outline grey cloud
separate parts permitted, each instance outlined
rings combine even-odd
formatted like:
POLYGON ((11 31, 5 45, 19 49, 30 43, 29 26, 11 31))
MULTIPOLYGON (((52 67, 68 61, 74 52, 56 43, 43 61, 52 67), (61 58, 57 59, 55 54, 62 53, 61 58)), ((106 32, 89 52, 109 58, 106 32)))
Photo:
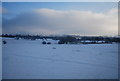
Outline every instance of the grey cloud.
POLYGON ((116 35, 117 33, 117 27, 118 29, 117 22, 118 24, 117 17, 117 9, 112 9, 109 11, 105 13, 97 13, 89 11, 77 11, 73 10, 65 11, 61 11, 49 9, 42 8, 44 9, 39 9, 32 11, 34 12, 24 13, 20 14, 13 18, 9 20, 7 20, 3 19, 3 32, 6 33, 24 32, 35 33, 53 34, 72 34, 89 35, 116 35))

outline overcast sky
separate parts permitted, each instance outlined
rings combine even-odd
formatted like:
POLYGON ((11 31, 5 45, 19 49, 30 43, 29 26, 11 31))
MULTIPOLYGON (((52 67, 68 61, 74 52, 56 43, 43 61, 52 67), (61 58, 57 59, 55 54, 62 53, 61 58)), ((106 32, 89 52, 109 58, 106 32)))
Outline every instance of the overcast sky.
POLYGON ((3 23, 3 33, 7 33, 18 34, 22 33, 29 34, 33 34, 56 35, 70 34, 74 35, 102 35, 113 36, 118 34, 118 13, 117 6, 118 6, 117 2, 115 3, 111 2, 77 2, 79 3, 71 2, 37 2, 5 2, 2 5, 3 23))

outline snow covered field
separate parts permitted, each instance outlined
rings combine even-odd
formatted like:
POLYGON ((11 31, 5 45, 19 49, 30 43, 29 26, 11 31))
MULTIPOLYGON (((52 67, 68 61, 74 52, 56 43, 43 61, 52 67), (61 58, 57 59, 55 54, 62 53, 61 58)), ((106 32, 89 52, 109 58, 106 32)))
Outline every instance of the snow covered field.
POLYGON ((2 39, 7 41, 7 44, 3 44, 3 69, 3 79, 117 79, 118 77, 118 45, 116 44, 87 44, 69 45, 62 45, 54 44, 46 45, 42 45, 40 40, 34 40, 36 41, 29 40, 25 40, 19 39, 21 40, 16 40, 8 38, 4 38, 2 39))

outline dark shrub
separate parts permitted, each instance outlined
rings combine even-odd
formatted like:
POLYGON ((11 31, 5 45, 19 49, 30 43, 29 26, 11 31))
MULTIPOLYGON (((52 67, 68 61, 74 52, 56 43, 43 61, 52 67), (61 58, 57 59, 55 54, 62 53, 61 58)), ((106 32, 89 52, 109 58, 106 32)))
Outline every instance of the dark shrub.
POLYGON ((51 44, 51 42, 46 43, 49 44, 51 44))
POLYGON ((8 42, 4 41, 3 40, 3 44, 6 44, 8 42))
POLYGON ((46 44, 45 40, 44 42, 43 40, 42 44, 46 44))

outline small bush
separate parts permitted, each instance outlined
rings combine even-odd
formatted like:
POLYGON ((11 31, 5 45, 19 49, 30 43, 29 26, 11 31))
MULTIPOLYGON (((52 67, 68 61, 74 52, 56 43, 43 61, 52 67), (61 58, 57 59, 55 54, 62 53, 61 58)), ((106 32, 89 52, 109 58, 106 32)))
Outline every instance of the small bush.
POLYGON ((6 44, 8 42, 4 41, 3 40, 3 44, 6 44))
POLYGON ((43 40, 42 44, 46 44, 45 40, 44 42, 43 40))
POLYGON ((51 42, 46 43, 49 44, 51 44, 51 42))

